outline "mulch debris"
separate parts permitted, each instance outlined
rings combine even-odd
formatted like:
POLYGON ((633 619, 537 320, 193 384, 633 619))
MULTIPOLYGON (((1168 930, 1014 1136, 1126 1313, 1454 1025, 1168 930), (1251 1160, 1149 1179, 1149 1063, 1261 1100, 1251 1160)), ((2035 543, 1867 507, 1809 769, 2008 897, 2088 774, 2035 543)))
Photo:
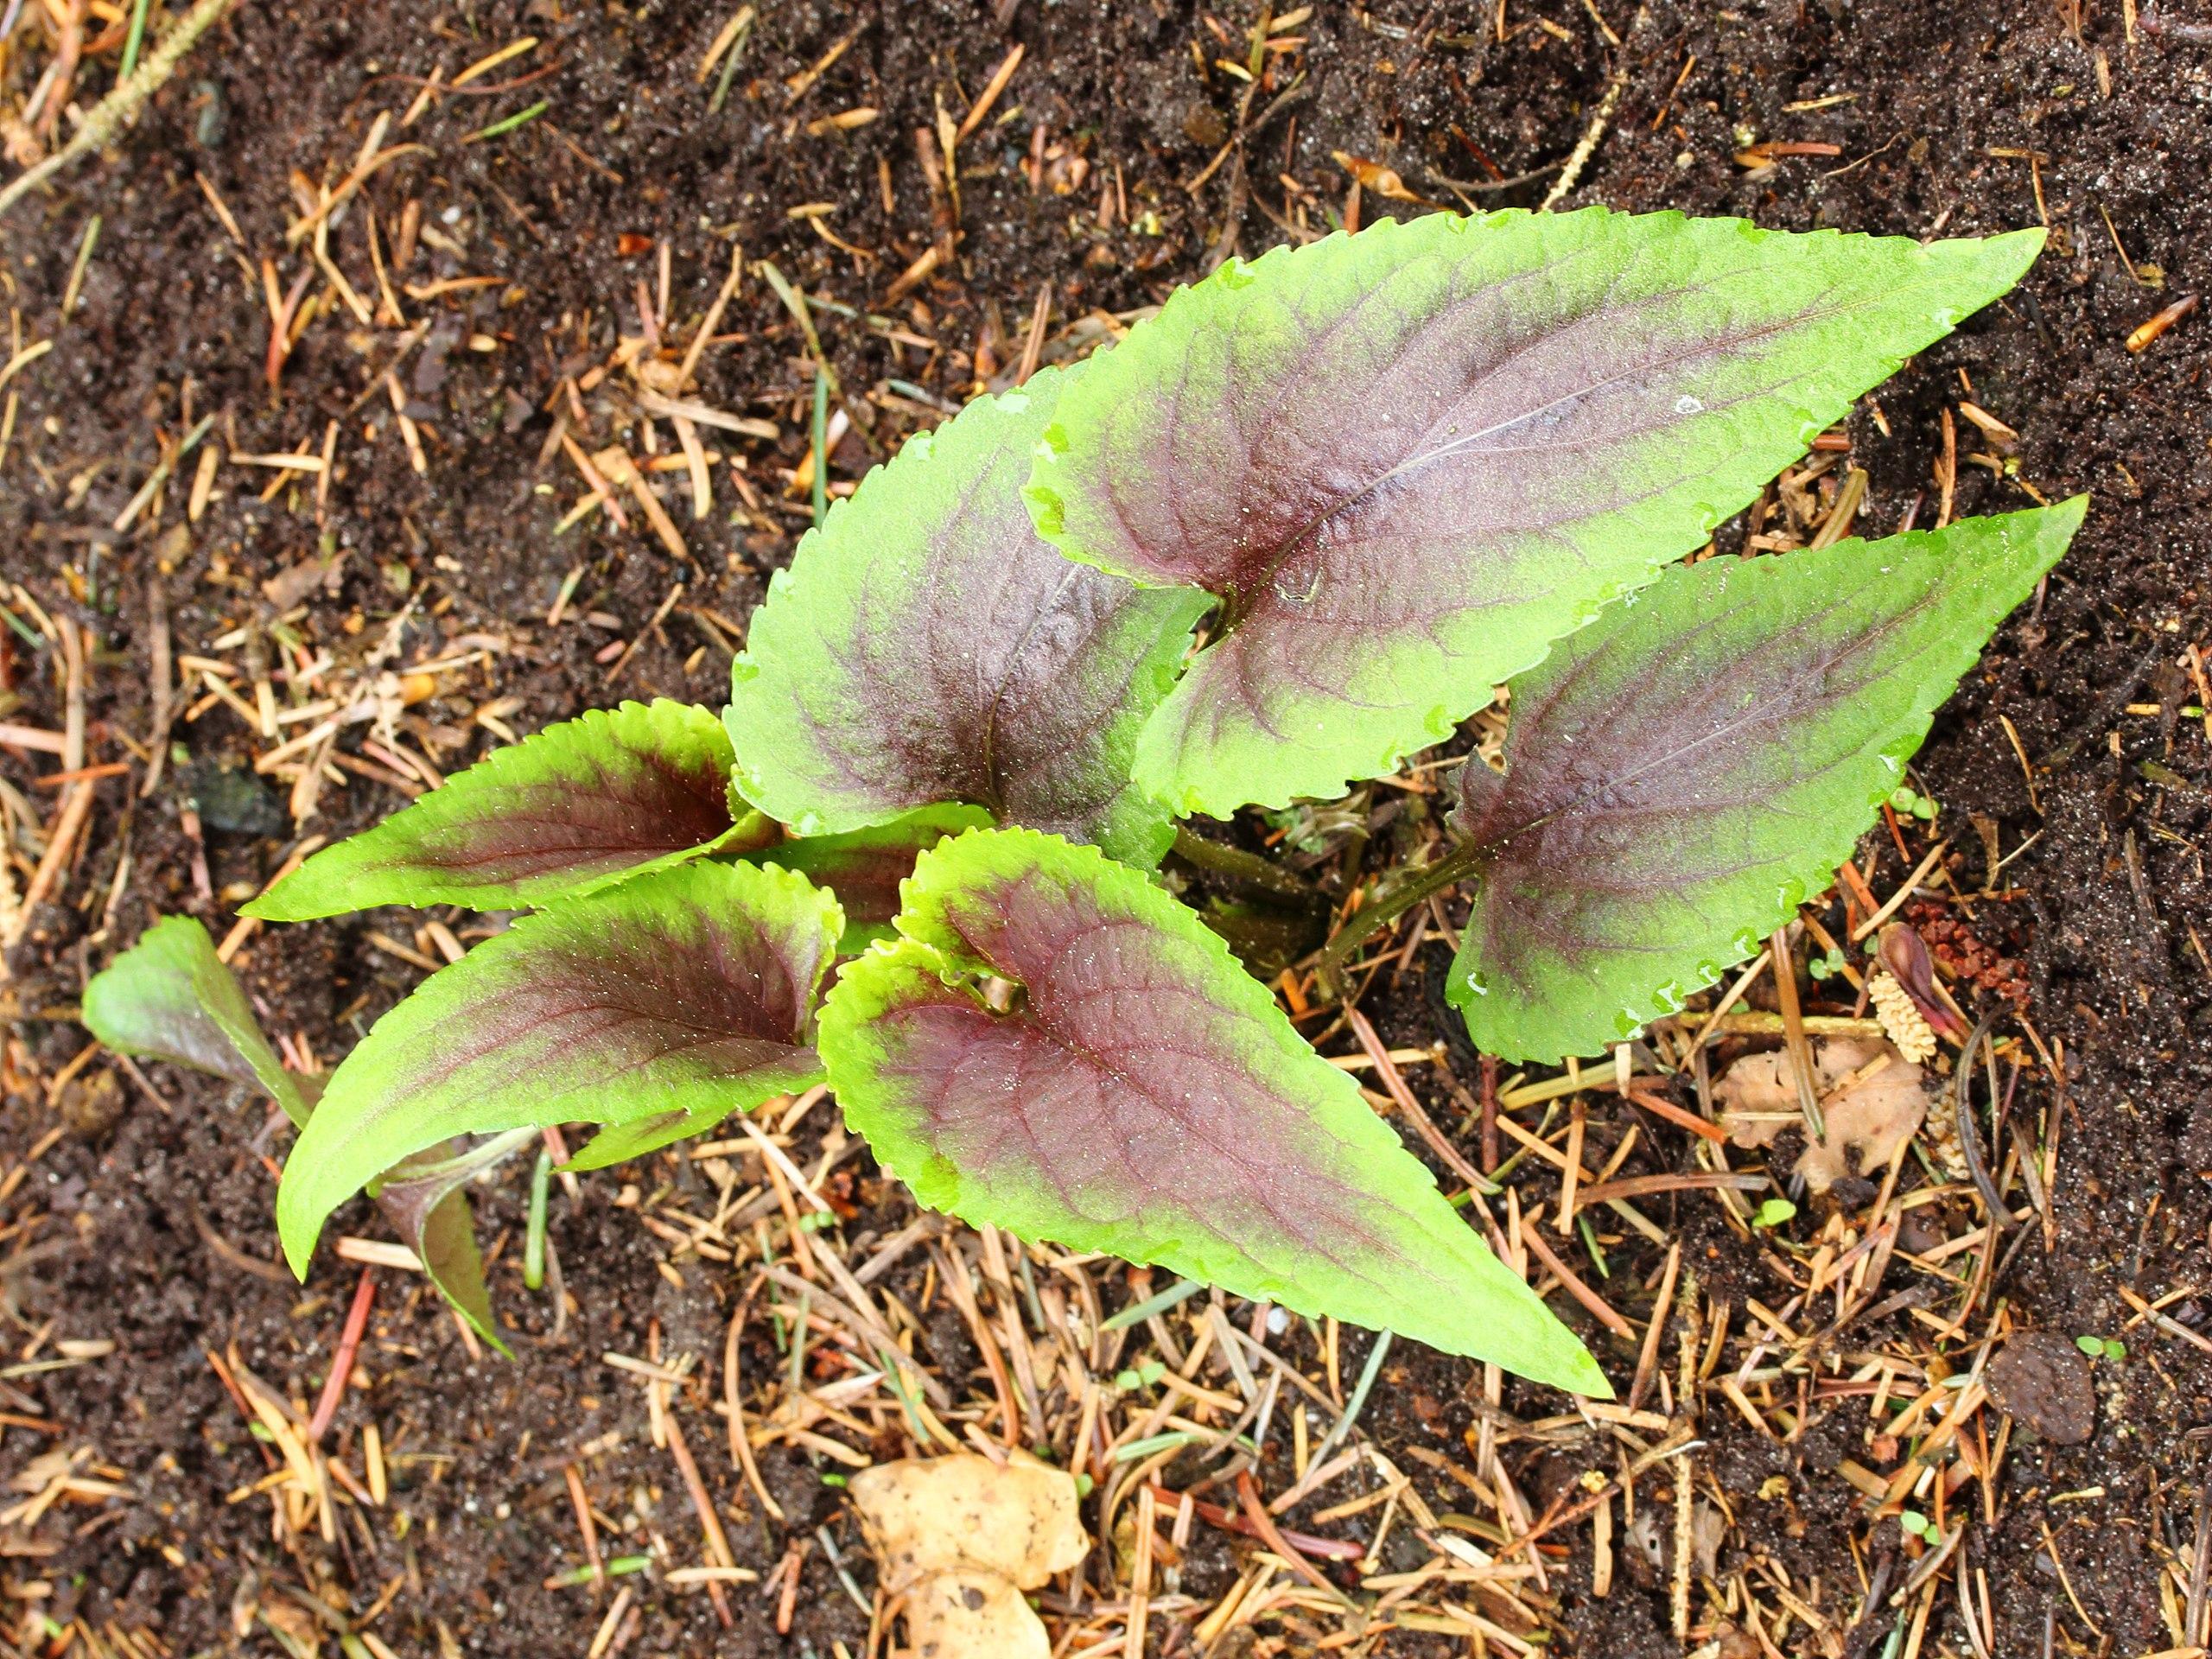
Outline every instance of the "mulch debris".
MULTIPOLYGON (((1887 0, 1766 13, 1654 4, 1193 6, 1168 1, 332 8, 243 0, 153 85, 142 73, 206 1, 29 0, 0 7, 0 143, 10 181, 46 171, 0 220, 0 1619, 22 1654, 885 1654, 906 1629, 848 1495, 857 1473, 918 1454, 1039 1459, 1078 1478, 1091 1550, 1034 1595, 1057 1655, 1529 1654, 2200 1656, 2209 1642, 2212 960, 2206 953, 2212 411, 2196 298, 2212 250, 2212 69, 2193 24, 2144 9, 1887 0), (1343 1004, 1290 964, 1282 1001, 1602 1358, 1620 1399, 1579 1402, 1464 1361, 918 1212, 812 1091, 735 1135, 551 1187, 546 1291, 522 1285, 525 1170, 482 1194, 489 1274, 519 1357, 487 1355, 359 1209, 302 1287, 277 1262, 269 1210, 287 1130, 266 1101, 102 1053, 73 1020, 83 981, 160 912, 202 916, 296 1068, 327 1069, 385 1007, 498 923, 449 909, 266 931, 235 910, 301 859, 537 726, 626 696, 717 702, 753 606, 824 502, 969 397, 1104 346, 1217 260, 1397 213, 1593 201, 1929 236, 2046 225, 2050 246, 2024 287, 1867 398, 1716 537, 1721 550, 1777 551, 2094 491, 2089 529, 1942 719, 1896 810, 1768 952, 1603 1063, 1516 1075, 1471 1052, 1440 992, 1459 917, 1440 903, 1367 944, 1343 1004), (1731 1124, 1720 1080, 1759 1057, 1790 1090, 1847 1048, 1834 1089, 1919 1066, 1926 1109, 1803 1183, 1803 1113, 1731 1124), (1866 947, 1906 926, 1951 1005, 1929 1021, 1866 947), (2007 1014, 1968 1071, 1961 1145, 1956 1015, 2007 1014)), ((1382 869, 1431 843, 1452 765, 1500 732, 1497 714, 1346 802, 1224 832, 1310 877, 1342 912, 1382 869)))

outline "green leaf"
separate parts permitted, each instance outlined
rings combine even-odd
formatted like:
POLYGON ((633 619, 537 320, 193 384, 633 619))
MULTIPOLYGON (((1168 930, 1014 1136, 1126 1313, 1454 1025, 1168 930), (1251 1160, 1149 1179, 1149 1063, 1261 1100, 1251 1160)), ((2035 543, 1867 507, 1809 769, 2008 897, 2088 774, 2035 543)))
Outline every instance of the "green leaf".
POLYGON ((1608 1392, 1596 1364, 1533 1292, 1499 1262, 1340 1071, 1315 1056, 1268 995, 1192 912, 1135 872, 1053 836, 1014 829, 971 830, 922 855, 906 886, 899 940, 846 965, 823 1008, 820 1043, 847 1120, 928 1206, 1077 1249, 1108 1251, 1294 1309, 1387 1329, 1586 1393, 1608 1392))
POLYGON ((380 824, 316 855, 244 911, 264 920, 297 921, 382 905, 456 904, 480 909, 519 909, 581 893, 735 842, 756 841, 772 830, 749 809, 735 823, 729 789, 733 754, 724 727, 710 711, 665 700, 588 712, 496 752, 380 824))
POLYGON ((567 1172, 582 1173, 610 1167, 704 1133, 738 1112, 775 1097, 775 1090, 753 1102, 740 1095, 731 1095, 694 1108, 669 1110, 601 1128, 561 1167, 567 1172))
MULTIPOLYGON (((180 1064, 265 1090, 279 1103, 296 1127, 305 1128, 321 1094, 321 1079, 285 1071, 254 1016, 241 985, 219 958, 203 925, 181 915, 161 920, 86 986, 83 1021, 102 1042, 116 1052, 180 1064)), ((485 1338, 506 1352, 492 1312, 464 1185, 497 1163, 512 1147, 495 1142, 473 1148, 457 1141, 424 1158, 404 1160, 379 1177, 378 1205, 440 1291, 485 1338)))
POLYGON ((929 804, 967 802, 997 817, 1096 842, 1118 856, 1149 866, 1173 838, 1166 812, 1129 786, 1128 770, 1139 729, 1172 683, 1204 596, 1145 589, 1063 559, 1035 533, 1021 496, 1038 438, 1060 397, 1088 371, 1043 371, 1018 390, 977 400, 936 431, 917 435, 804 539, 789 569, 776 575, 734 669, 729 721, 746 798, 807 837, 857 830, 929 804))
POLYGON ((892 923, 899 909, 900 885, 912 873, 918 855, 950 836, 990 823, 989 814, 979 806, 947 805, 925 808, 881 825, 840 834, 810 836, 780 842, 744 855, 750 861, 798 872, 835 893, 846 917, 846 930, 838 947, 840 955, 855 955, 877 940, 895 937, 892 923))
POLYGON ((286 1070, 267 1040, 238 982, 219 957, 206 928, 194 918, 173 915, 158 921, 87 985, 82 1004, 83 1024, 102 1042, 117 1052, 173 1062, 264 1090, 276 1101, 296 1127, 305 1124, 313 1103, 302 1077, 286 1070))
POLYGON ((471 1143, 458 1138, 426 1154, 404 1160, 378 1179, 374 1190, 377 1206, 422 1263, 434 1284, 476 1332, 512 1357, 493 1312, 473 1217, 464 1189, 534 1140, 537 1131, 524 1129, 471 1143))
POLYGON ((1713 982, 1822 889, 1892 790, 1939 708, 1994 628, 2063 554, 2087 507, 2084 497, 2048 509, 1960 522, 1942 530, 1747 560, 1715 559, 1678 569, 1563 643, 1542 665, 1513 682, 1503 777, 1470 760, 1453 823, 1479 885, 1448 988, 1479 1048, 1516 1062, 1596 1053, 1713 982))
POLYGON ((1437 215, 1230 263, 1172 298, 1063 396, 1028 493, 1040 531, 1071 556, 1137 581, 1217 597, 1222 611, 1211 641, 1140 734, 1136 785, 1185 813, 1330 797, 1436 740, 1612 598, 1692 550, 1903 359, 2010 288, 2036 255, 2042 232, 1942 243, 1760 231, 1741 221, 1589 210, 1560 214, 1437 215))
POLYGON ((579 1122, 620 1125, 682 1113, 703 1122, 822 1079, 821 1062, 808 1044, 815 992, 843 923, 835 899, 792 872, 703 861, 676 866, 525 918, 429 978, 381 1020, 334 1072, 322 1103, 295 1146, 277 1198, 279 1230, 295 1270, 302 1270, 330 1211, 397 1160, 454 1136, 579 1122))

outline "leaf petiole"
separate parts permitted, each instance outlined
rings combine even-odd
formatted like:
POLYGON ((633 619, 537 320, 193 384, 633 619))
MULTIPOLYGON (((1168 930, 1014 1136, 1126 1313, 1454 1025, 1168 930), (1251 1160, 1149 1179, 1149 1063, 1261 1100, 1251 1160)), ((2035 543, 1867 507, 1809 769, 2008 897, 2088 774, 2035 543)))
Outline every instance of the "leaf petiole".
POLYGON ((1317 979, 1325 993, 1334 995, 1342 990, 1342 971, 1353 950, 1365 939, 1431 896, 1443 892, 1475 874, 1479 861, 1477 852, 1464 843, 1428 866, 1404 874, 1347 919, 1329 941, 1317 963, 1317 979))
POLYGON ((1300 904, 1311 905, 1321 902, 1322 894, 1308 882, 1270 860, 1233 845, 1201 837, 1180 824, 1176 827, 1172 849, 1175 855, 1194 867, 1251 888, 1300 904))
POLYGON ((525 1288, 534 1292, 541 1288, 544 1281, 547 1211, 551 1163, 550 1153, 541 1148, 534 1166, 530 1192, 524 1251, 524 1277, 525 1288))

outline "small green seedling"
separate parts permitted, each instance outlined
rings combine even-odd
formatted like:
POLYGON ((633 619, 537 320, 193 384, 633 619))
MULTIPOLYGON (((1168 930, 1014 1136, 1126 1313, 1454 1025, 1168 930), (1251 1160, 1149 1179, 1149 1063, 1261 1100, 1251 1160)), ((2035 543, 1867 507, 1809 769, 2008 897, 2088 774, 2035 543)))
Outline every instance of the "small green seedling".
POLYGON ((1890 793, 1889 804, 1894 811, 1923 821, 1933 821, 1939 810, 1937 803, 1932 798, 1922 794, 1907 785, 1901 785, 1890 793))
MULTIPOLYGON (((529 912, 394 1007, 337 1069, 292 1150, 276 1205, 286 1252, 302 1272, 330 1212, 458 1137, 487 1158, 556 1123, 598 1125, 572 1168, 627 1160, 819 1083, 924 1205, 1080 1251, 1108 1252, 1299 1313, 1383 1328, 1584 1393, 1609 1392, 1596 1363, 1207 925, 1156 874, 1184 817, 1326 802, 1441 740, 1508 686, 1503 766, 1460 765, 1446 853, 1389 875, 1325 951, 1325 977, 1376 928, 1447 888, 1471 897, 1449 992, 1481 1049, 1516 1064, 1599 1054, 1716 980, 1831 880, 1986 639, 2066 549, 2084 502, 1770 556, 1681 562, 1902 361, 2013 286, 2041 247, 2040 232, 1929 244, 1593 210, 1394 222, 1223 267, 1092 360, 973 404, 830 505, 753 619, 723 713, 662 702, 585 715, 502 751, 373 830, 313 857, 247 912, 295 921, 386 903, 529 912)), ((225 1069, 231 1058, 147 1031, 138 948, 101 976, 86 1018, 114 1046, 225 1069)), ((231 991, 163 982, 163 1017, 181 1030, 231 991)))
POLYGON ((1124 1393, 1129 1393, 1156 1385, 1166 1374, 1166 1364, 1157 1360, 1146 1361, 1139 1367, 1123 1370, 1115 1377, 1115 1387, 1124 1393))
POLYGON ((1901 1530, 1910 1535, 1933 1541, 1938 1535, 1936 1525, 1930 1518, 1918 1512, 1903 1510, 1896 1517, 1901 1530))
POLYGON ((1787 1198, 1770 1198, 1761 1203, 1752 1219, 1754 1228, 1764 1230, 1780 1227, 1794 1218, 1797 1213, 1797 1206, 1787 1198))
POLYGON ((2075 1339, 2076 1347, 2091 1359, 2106 1358, 2117 1362, 2124 1360, 2127 1351, 2120 1339, 2083 1333, 2075 1339))

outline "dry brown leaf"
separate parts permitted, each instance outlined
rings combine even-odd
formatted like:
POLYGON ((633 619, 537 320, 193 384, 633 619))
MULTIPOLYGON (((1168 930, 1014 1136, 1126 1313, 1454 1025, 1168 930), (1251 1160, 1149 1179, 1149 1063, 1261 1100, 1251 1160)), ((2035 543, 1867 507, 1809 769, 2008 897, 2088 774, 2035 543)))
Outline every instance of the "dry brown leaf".
POLYGON ((854 1476, 849 1488, 889 1596, 905 1596, 911 1646, 924 1659, 1050 1659, 1051 1645, 1042 1624, 1022 1594, 1079 1563, 1090 1543, 1078 1517, 1077 1485, 1071 1474, 1033 1462, 1012 1461, 1003 1466, 975 1453, 876 1465, 854 1476))
MULTIPOLYGON (((1815 1084, 1827 1129, 1826 1141, 1809 1144, 1796 1167, 1815 1193, 1823 1192, 1843 1177, 1879 1170, 1917 1129, 1928 1107, 1922 1071, 1885 1041, 1840 1038, 1817 1040, 1812 1046, 1815 1084)), ((1773 1051, 1736 1060, 1714 1084, 1714 1093, 1733 1145, 1749 1148, 1769 1146, 1783 1128, 1801 1121, 1796 1085, 1786 1051, 1773 1051)))
POLYGON ((279 612, 287 611, 311 598, 319 588, 336 591, 346 558, 343 551, 322 558, 306 559, 263 582, 263 591, 272 607, 279 612))

